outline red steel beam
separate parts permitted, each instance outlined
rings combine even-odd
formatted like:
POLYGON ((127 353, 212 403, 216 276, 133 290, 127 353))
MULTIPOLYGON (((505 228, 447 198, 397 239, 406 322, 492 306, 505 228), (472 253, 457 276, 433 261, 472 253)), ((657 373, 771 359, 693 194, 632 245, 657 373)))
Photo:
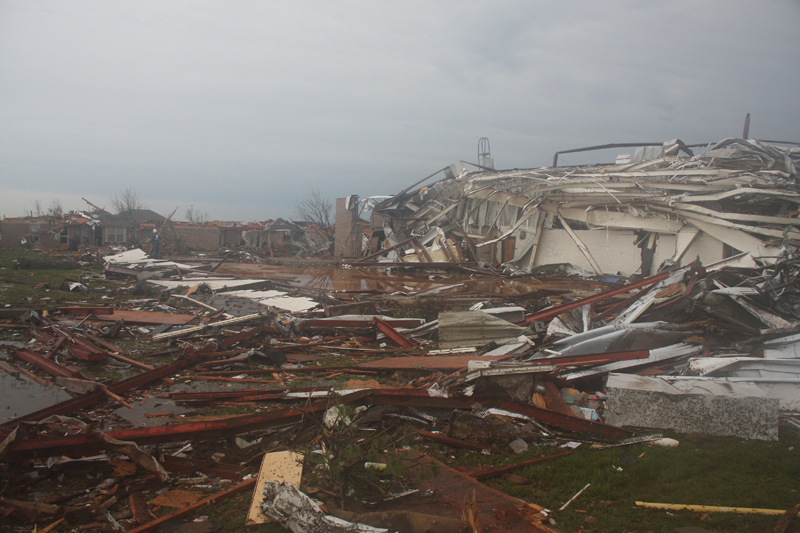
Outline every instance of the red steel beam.
POLYGON ((333 388, 327 385, 323 387, 310 387, 288 388, 267 390, 259 389, 250 389, 235 391, 193 392, 186 392, 170 393, 169 398, 177 402, 190 401, 214 401, 247 398, 252 398, 263 395, 274 395, 277 397, 281 397, 287 393, 329 391, 333 388))
POLYGON ((242 474, 244 467, 240 466, 222 463, 217 463, 212 460, 201 461, 189 458, 165 454, 161 457, 160 462, 166 471, 173 473, 191 471, 199 471, 208 474, 213 474, 220 478, 233 480, 237 481, 241 480, 242 474))
MULTIPOLYGON (((321 400, 302 408, 283 409, 248 415, 234 416, 219 420, 109 431, 105 432, 108 436, 119 440, 132 441, 141 444, 156 444, 194 439, 212 439, 300 421, 306 416, 324 411, 331 406, 327 400, 321 400)), ((102 444, 87 434, 61 437, 48 437, 17 440, 8 446, 8 457, 20 457, 68 455, 80 456, 97 452, 102 448, 102 444)), ((339 403, 348 403, 368 396, 369 390, 364 390, 339 398, 339 403)))
POLYGON ((17 357, 31 364, 55 377, 64 377, 86 379, 81 373, 69 369, 34 352, 24 348, 18 348, 16 352, 17 357))
POLYGON ((84 316, 89 314, 100 315, 109 315, 113 314, 113 308, 110 306, 93 307, 70 306, 66 307, 59 307, 56 309, 64 314, 84 316))
POLYGON ((611 297, 629 292, 636 289, 646 287, 668 278, 672 272, 665 272, 622 287, 605 291, 592 296, 557 306, 545 309, 527 316, 521 324, 526 326, 531 324, 536 321, 542 321, 549 320, 567 311, 598 302, 611 297))
POLYGON ((264 332, 273 330, 272 326, 260 326, 223 338, 221 344, 226 347, 229 347, 241 341, 246 340, 264 332))
POLYGON ((566 452, 546 456, 529 460, 498 468, 490 469, 492 470, 477 473, 471 476, 478 480, 483 480, 511 473, 515 470, 531 465, 540 463, 570 455, 576 452, 578 450, 571 450, 566 452))
POLYGON ((521 361, 524 363, 535 363, 560 365, 579 364, 584 364, 596 361, 601 364, 637 359, 647 359, 650 355, 650 350, 639 350, 635 351, 630 351, 569 356, 560 356, 521 361))
POLYGON ((418 345, 393 328, 390 324, 376 317, 373 321, 374 326, 397 344, 406 349, 415 349, 418 345))

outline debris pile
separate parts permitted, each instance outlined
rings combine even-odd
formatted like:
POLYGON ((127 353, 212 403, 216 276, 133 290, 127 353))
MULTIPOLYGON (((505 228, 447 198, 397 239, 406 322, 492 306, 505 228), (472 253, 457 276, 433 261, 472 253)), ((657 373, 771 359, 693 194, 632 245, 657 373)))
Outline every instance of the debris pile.
POLYGON ((667 142, 655 156, 644 160, 644 149, 629 162, 613 165, 468 172, 460 161, 443 170, 446 178, 415 190, 408 189, 376 206, 373 218, 370 255, 356 262, 363 264, 450 263, 501 265, 510 272, 531 273, 546 265, 569 263, 576 269, 599 275, 651 275, 670 265, 686 264, 699 256, 705 265, 727 257, 731 248, 773 264, 783 241, 799 239, 797 209, 800 198, 796 185, 800 150, 743 139, 724 139, 699 156, 684 157, 679 153, 693 153, 679 140, 667 142))
POLYGON ((519 500, 485 484, 492 479, 530 481, 517 474, 537 464, 555 465, 575 454, 642 443, 679 444, 659 432, 688 433, 777 441, 781 419, 798 428, 800 407, 800 241, 797 237, 796 153, 747 141, 723 141, 702 156, 676 157, 680 143, 666 144, 658 158, 610 166, 457 173, 429 187, 395 196, 376 210, 385 243, 345 269, 297 271, 296 282, 253 276, 260 266, 235 263, 202 264, 156 259, 137 249, 102 257, 102 272, 86 276, 87 300, 98 278, 115 285, 106 303, 85 300, 56 305, 1 308, 3 380, 67 395, 38 404, 17 401, 0 427, 0 472, 7 488, 0 494, 0 512, 29 523, 65 523, 71 528, 149 531, 173 520, 199 515, 208 503, 252 492, 247 524, 275 521, 291 531, 556 531, 554 517, 591 492, 591 483, 573 488, 559 512, 519 500), (476 458, 502 456, 505 461, 456 467, 446 459, 462 452, 476 458), (574 247, 554 265, 547 262, 557 247, 574 247), (73 479, 70 491, 58 490, 59 479, 73 479), (600 240, 618 255, 597 253, 600 240))

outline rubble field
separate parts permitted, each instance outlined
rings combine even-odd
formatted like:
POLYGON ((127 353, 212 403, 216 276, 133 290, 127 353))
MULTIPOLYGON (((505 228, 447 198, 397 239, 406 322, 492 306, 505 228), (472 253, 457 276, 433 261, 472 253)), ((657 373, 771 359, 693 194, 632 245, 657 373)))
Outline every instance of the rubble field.
MULTIPOLYGON (((2 252, 2 384, 3 388, 1 527, 10 532, 52 527, 55 531, 200 529, 204 530, 405 531, 669 531, 688 525, 715 531, 751 531, 773 526, 797 500, 799 420, 791 396, 773 394, 776 380, 753 379, 754 363, 793 363, 767 355, 793 349, 793 324, 782 329, 759 323, 717 284, 746 288, 773 274, 793 275, 791 257, 769 269, 711 268, 697 264, 629 283, 579 277, 509 277, 496 272, 402 269, 384 272, 329 264, 305 265, 233 263, 209 273, 211 262, 150 260, 137 250, 107 255, 95 253, 2 252), (569 336, 558 331, 582 326, 588 304, 610 324, 569 336), (643 302, 650 302, 635 322, 613 322, 643 302), (696 509, 650 508, 649 504, 704 506, 696 509), (740 508, 741 514, 715 512, 719 507, 740 508), (780 514, 750 514, 749 509, 767 509, 780 514), (265 274, 280 272, 279 282, 256 274, 265 274), (73 269, 35 268, 56 263, 73 269)), ((747 295, 759 309, 777 309, 747 295)))
POLYGON ((644 147, 610 165, 499 170, 483 165, 470 173, 460 161, 372 206, 372 217, 361 241, 358 197, 339 199, 334 245, 303 238, 304 227, 285 222, 247 231, 246 243, 202 254, 166 244, 160 259, 137 247, 69 243, 61 250, 0 250, 0 533, 104 531, 206 533, 222 531, 395 532, 800 532, 800 338, 800 192, 796 183, 800 151, 744 139, 725 139, 696 157, 680 140, 644 147), (353 252, 342 257, 304 257, 323 245, 353 252), (440 172, 444 178, 422 185, 440 172))

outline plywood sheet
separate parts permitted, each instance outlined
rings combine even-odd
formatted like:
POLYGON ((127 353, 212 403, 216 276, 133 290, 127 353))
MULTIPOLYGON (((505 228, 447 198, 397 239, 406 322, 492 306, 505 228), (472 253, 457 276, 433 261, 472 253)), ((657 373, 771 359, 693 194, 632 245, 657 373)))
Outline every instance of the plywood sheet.
POLYGON ((302 454, 287 451, 264 454, 258 477, 254 489, 253 496, 246 520, 245 525, 254 525, 272 522, 272 520, 261 512, 260 505, 263 499, 263 488, 266 481, 290 482, 297 488, 300 484, 304 458, 302 454))

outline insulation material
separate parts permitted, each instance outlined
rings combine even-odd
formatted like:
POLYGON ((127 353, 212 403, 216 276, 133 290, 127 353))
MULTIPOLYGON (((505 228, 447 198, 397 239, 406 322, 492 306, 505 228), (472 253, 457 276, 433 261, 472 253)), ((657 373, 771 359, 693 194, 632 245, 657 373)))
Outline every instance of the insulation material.
POLYGON ((325 514, 315 502, 288 482, 266 481, 263 488, 264 499, 261 508, 263 513, 294 533, 387 533, 387 529, 374 527, 350 522, 325 514))
POLYGON ((527 329, 480 311, 466 311, 464 312, 445 312, 439 314, 439 348, 443 349, 476 346, 484 346, 490 342, 506 340, 511 338, 515 339, 524 333, 527 329))

